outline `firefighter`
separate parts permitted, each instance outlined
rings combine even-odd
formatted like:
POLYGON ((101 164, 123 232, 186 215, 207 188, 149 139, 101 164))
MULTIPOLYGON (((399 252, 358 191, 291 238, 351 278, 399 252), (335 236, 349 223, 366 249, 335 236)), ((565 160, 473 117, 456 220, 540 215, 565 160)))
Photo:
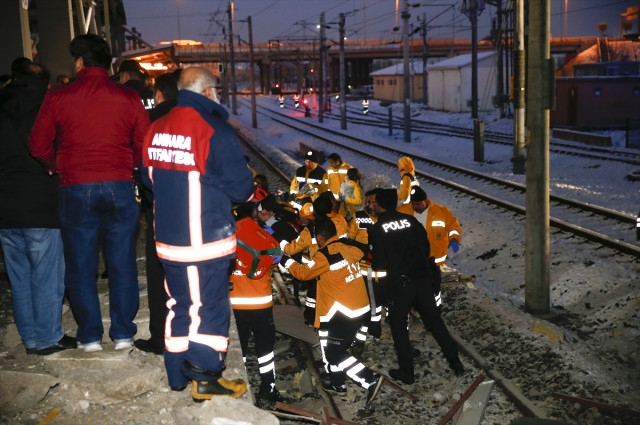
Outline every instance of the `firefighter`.
POLYGON ((448 208, 442 205, 435 203, 430 199, 429 200, 426 193, 421 187, 417 186, 412 188, 411 193, 411 204, 414 210, 414 215, 426 229, 430 245, 430 255, 434 257, 436 265, 440 267, 444 279, 446 274, 450 277, 457 276, 457 271, 447 266, 446 262, 449 249, 456 254, 459 250, 462 231, 458 220, 448 208))
MULTIPOLYGON (((311 197, 312 200, 315 200, 319 194, 326 191, 328 187, 328 180, 326 170, 318 164, 319 160, 319 156, 317 152, 310 150, 305 154, 304 165, 297 168, 290 185, 290 193, 294 202, 305 197, 311 197)), ((302 205, 293 205, 299 209, 302 205)))
POLYGON ((440 285, 440 270, 429 255, 430 249, 426 231, 415 217, 395 211, 397 203, 397 193, 395 189, 384 189, 377 193, 375 206, 378 219, 368 232, 369 242, 372 253, 372 269, 377 270, 386 270, 385 294, 388 306, 390 327, 398 359, 399 369, 390 370, 390 377, 412 385, 415 381, 414 373, 413 352, 408 331, 408 314, 412 307, 417 310, 425 328, 429 330, 439 345, 450 367, 458 377, 464 374, 464 367, 459 359, 457 345, 451 336, 441 316, 433 295, 435 286, 440 285))
POLYGON ((348 169, 352 168, 352 166, 344 162, 338 153, 332 153, 327 158, 329 162, 329 166, 326 171, 328 180, 328 188, 337 200, 339 199, 340 188, 343 182, 345 181, 348 169))
POLYGON ((410 157, 405 156, 398 159, 398 167, 401 177, 401 181, 397 191, 398 204, 397 211, 407 214, 413 214, 413 209, 410 203, 410 197, 411 189, 415 186, 419 186, 419 183, 415 176, 415 167, 413 162, 410 157))
MULTIPOLYGON (((246 362, 249 340, 252 333, 255 341, 255 349, 260 375, 260 384, 256 399, 270 403, 274 403, 280 399, 279 393, 276 387, 275 362, 274 358, 275 330, 273 315, 273 301, 271 279, 272 274, 270 268, 257 279, 253 279, 241 271, 239 267, 235 267, 230 277, 232 288, 230 292, 230 300, 236 322, 244 362, 246 362)), ((272 222, 278 207, 277 201, 273 195, 269 195, 256 205, 253 201, 245 203, 246 208, 236 208, 238 212, 245 211, 236 215, 237 221, 245 216, 252 217, 268 234, 274 231, 266 224, 272 222)), ((277 256, 273 258, 276 264, 281 258, 277 256)))
MULTIPOLYGON (((311 210, 315 219, 328 218, 333 222, 338 232, 338 237, 342 238, 347 236, 348 229, 348 225, 345 218, 334 211, 336 202, 330 192, 326 192, 322 194, 313 202, 311 210)), ((294 240, 289 242, 283 240, 280 244, 282 250, 284 254, 291 256, 301 252, 306 251, 311 259, 318 248, 314 233, 313 227, 309 226, 301 231, 300 236, 294 240)), ((304 318, 305 324, 312 326, 314 321, 316 305, 316 284, 315 280, 309 280, 305 303, 304 318)), ((309 204, 305 204, 304 209, 309 204)))
POLYGON ((314 326, 319 329, 320 345, 326 373, 321 378, 324 390, 343 396, 347 395, 346 378, 348 377, 367 391, 366 404, 370 402, 377 396, 383 381, 384 377, 375 373, 347 352, 353 342, 357 331, 369 316, 369 304, 365 286, 358 264, 359 260, 363 257, 366 247, 359 246, 345 238, 338 239, 334 222, 324 217, 317 220, 315 231, 319 249, 312 258, 312 262, 308 264, 299 264, 294 260, 283 256, 282 262, 292 276, 301 279, 318 279, 318 305, 314 320, 314 326))

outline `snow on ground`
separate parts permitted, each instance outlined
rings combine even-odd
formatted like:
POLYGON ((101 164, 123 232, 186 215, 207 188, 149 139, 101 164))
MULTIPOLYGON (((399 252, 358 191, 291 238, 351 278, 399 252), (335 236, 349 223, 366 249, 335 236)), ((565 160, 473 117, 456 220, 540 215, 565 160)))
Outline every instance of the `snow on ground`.
MULTIPOLYGON (((624 260, 609 250, 564 237, 552 231, 550 251, 550 294, 552 310, 580 319, 563 330, 568 340, 577 341, 577 334, 585 335, 597 356, 605 357, 613 353, 627 359, 635 357, 640 349, 640 267, 635 259, 624 260)), ((525 300, 525 221, 520 217, 506 215, 478 202, 453 193, 437 186, 421 182, 431 199, 450 208, 460 221, 463 232, 461 250, 450 258, 449 265, 474 278, 474 285, 493 302, 522 313, 525 300)), ((551 193, 625 212, 635 217, 640 206, 640 182, 626 180, 625 176, 637 170, 637 166, 609 161, 603 161, 558 154, 550 154, 550 189, 551 193)), ((512 174, 511 147, 485 143, 485 162, 479 163, 473 161, 473 144, 471 140, 413 132, 411 143, 404 143, 402 131, 396 130, 388 137, 388 130, 349 123, 346 132, 398 147, 403 150, 524 184, 527 176, 512 174)), ((295 167, 300 165, 299 142, 306 142, 298 134, 273 125, 271 119, 258 115, 258 129, 251 130, 274 155, 292 155, 285 159, 295 167)), ((388 187, 399 184, 400 176, 397 171, 346 152, 339 152, 346 162, 356 167, 364 174, 363 187, 367 189, 377 184, 388 187)), ((414 118, 472 128, 473 124, 470 114, 445 113, 423 109, 421 105, 412 105, 411 113, 414 118)), ((511 119, 496 120, 494 113, 482 113, 480 117, 485 123, 485 131, 512 132, 513 123, 511 119)), ((250 110, 244 104, 236 118, 250 128, 250 110)), ((337 131, 340 127, 340 121, 325 118, 324 125, 337 131)), ((372 100, 369 110, 386 113, 387 109, 372 100)), ((318 117, 304 118, 301 111, 287 109, 290 114, 318 123, 318 117)), ((271 102, 277 108, 276 98, 260 97, 261 104, 271 102)), ((402 105, 394 105, 394 116, 402 117, 402 105)), ((635 241, 635 229, 629 228, 629 241, 635 241)), ((336 148, 317 146, 328 154, 336 148)), ((331 114, 337 115, 339 110, 335 107, 331 114)))

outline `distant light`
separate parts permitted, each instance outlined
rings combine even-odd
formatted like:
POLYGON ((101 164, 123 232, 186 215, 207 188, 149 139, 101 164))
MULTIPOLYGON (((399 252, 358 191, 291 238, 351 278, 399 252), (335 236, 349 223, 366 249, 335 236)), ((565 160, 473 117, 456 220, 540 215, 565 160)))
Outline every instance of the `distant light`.
POLYGON ((178 45, 203 45, 203 43, 199 41, 193 40, 173 40, 171 41, 163 41, 158 44, 163 45, 167 45, 171 44, 178 45))
POLYGON ((141 67, 142 67, 147 70, 167 70, 168 68, 167 66, 161 63, 153 63, 155 64, 147 63, 140 63, 141 67))

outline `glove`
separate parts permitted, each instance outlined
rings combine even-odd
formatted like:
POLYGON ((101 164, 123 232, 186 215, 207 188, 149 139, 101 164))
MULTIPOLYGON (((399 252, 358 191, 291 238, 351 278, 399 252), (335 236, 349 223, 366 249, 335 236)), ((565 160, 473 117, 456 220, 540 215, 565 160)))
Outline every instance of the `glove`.
POLYGON ((453 253, 457 253, 459 250, 459 244, 457 240, 453 239, 449 242, 449 248, 451 248, 453 252, 453 253))
POLYGON ((286 255, 283 255, 279 263, 286 269, 288 269, 295 261, 290 257, 286 255))
POLYGON ((346 196, 342 195, 341 197, 340 195, 340 200, 343 202, 345 202, 346 198, 346 196))

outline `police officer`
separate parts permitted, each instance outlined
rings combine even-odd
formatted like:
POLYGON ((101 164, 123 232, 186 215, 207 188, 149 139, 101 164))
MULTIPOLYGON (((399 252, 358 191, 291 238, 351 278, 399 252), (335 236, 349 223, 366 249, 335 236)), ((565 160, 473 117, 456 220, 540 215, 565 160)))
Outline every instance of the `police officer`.
POLYGON ((129 59, 121 63, 118 69, 118 73, 113 76, 113 79, 122 84, 135 90, 141 97, 143 106, 148 110, 152 109, 154 106, 154 96, 152 90, 146 86, 146 80, 148 75, 146 70, 139 65, 135 60, 129 59))
MULTIPOLYGON (((381 338, 382 295, 380 289, 382 282, 386 275, 386 272, 381 270, 374 271, 371 266, 371 256, 367 254, 360 262, 360 266, 363 272, 367 287, 371 308, 371 318, 369 323, 359 331, 356 337, 358 343, 364 344, 367 333, 376 338, 381 338)), ((348 238, 352 239, 364 244, 368 244, 368 232, 377 220, 375 209, 376 195, 382 188, 375 188, 365 192, 365 207, 361 210, 356 212, 354 219, 349 222, 348 238)))
POLYGON ((464 368, 458 356, 458 349, 445 324, 435 303, 433 285, 439 285, 439 270, 429 252, 430 248, 425 229, 415 217, 395 211, 397 203, 397 193, 395 189, 383 189, 376 196, 376 212, 378 220, 369 231, 369 243, 373 254, 372 265, 373 270, 386 270, 387 278, 385 283, 390 325, 400 369, 390 369, 390 376, 407 384, 414 383, 413 353, 407 327, 409 310, 413 307, 417 310, 426 329, 430 331, 441 348, 450 368, 459 376, 464 375, 464 368))

